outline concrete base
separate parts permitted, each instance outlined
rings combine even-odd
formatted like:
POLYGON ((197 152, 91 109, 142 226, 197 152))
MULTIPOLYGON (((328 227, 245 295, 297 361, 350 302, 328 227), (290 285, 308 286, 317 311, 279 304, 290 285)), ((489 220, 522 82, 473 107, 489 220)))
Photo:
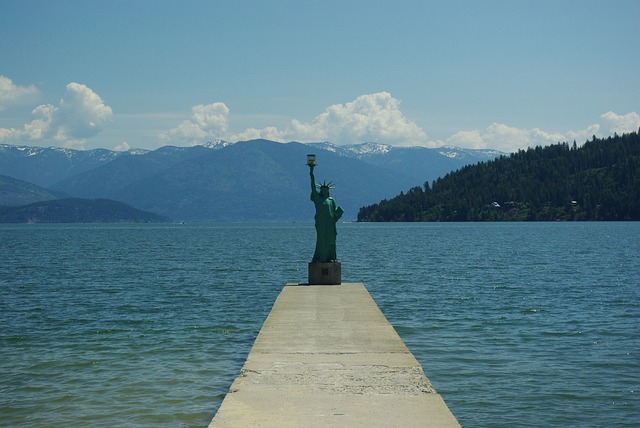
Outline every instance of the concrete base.
POLYGON ((308 266, 308 285, 339 285, 342 283, 341 278, 341 264, 338 262, 321 263, 317 262, 310 262, 308 266))
POLYGON ((345 283, 339 286, 286 286, 278 298, 257 337, 244 365, 208 428, 261 427, 265 428, 310 427, 383 427, 460 428, 458 422, 426 377, 420 365, 388 322, 362 284, 345 283))

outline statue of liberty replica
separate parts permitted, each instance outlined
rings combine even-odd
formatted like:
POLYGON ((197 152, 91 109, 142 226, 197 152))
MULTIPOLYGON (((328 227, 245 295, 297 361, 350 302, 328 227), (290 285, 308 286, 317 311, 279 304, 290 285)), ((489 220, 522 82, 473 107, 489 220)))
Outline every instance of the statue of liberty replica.
POLYGON ((316 246, 312 261, 309 265, 309 284, 320 284, 335 285, 341 283, 341 264, 337 261, 336 248, 337 231, 336 224, 344 212, 342 208, 336 204, 335 200, 330 196, 331 182, 318 185, 315 181, 314 170, 316 164, 314 155, 307 155, 307 163, 310 168, 311 188, 310 198, 315 207, 316 246))

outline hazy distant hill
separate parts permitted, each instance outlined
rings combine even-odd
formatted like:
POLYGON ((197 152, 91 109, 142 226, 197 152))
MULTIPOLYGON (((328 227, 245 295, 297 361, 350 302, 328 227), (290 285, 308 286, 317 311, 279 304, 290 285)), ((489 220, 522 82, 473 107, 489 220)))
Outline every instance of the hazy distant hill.
POLYGON ((60 192, 51 191, 28 182, 9 177, 4 175, 0 175, 0 206, 16 206, 29 204, 42 201, 57 199, 65 195, 60 192))
POLYGON ((146 223, 165 222, 170 220, 161 216, 136 209, 121 202, 102 199, 92 200, 72 198, 45 201, 16 207, 0 207, 0 223, 117 223, 121 222, 134 223, 146 223))
POLYGON ((311 220, 313 205, 308 201, 310 189, 306 154, 314 151, 318 156, 317 179, 334 181, 337 186, 333 194, 346 211, 344 220, 354 220, 359 207, 391 196, 470 163, 493 158, 498 152, 452 149, 400 148, 370 143, 348 146, 337 146, 327 143, 308 144, 296 143, 283 144, 265 140, 232 143, 216 140, 203 146, 185 147, 165 147, 152 151, 131 151, 122 153, 99 150, 83 152, 56 148, 36 148, 1 146, 0 165, 19 164, 21 169, 13 168, 11 176, 23 180, 44 183, 50 189, 83 198, 107 198, 121 201, 141 209, 162 214, 176 220, 205 221, 311 220))

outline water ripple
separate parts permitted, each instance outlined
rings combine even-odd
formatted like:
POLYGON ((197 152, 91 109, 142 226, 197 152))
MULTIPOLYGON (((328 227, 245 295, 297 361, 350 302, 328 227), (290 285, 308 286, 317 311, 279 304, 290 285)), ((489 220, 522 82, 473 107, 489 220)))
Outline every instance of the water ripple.
MULTIPOLYGON (((0 410, 5 426, 207 426, 237 373, 284 282, 304 282, 314 236, 313 224, 201 225, 0 225, 0 410)), ((640 283, 639 224, 632 223, 535 224, 343 224, 339 230, 339 249, 345 281, 365 282, 376 302, 424 367, 425 372, 463 426, 637 426, 640 419, 640 283)))

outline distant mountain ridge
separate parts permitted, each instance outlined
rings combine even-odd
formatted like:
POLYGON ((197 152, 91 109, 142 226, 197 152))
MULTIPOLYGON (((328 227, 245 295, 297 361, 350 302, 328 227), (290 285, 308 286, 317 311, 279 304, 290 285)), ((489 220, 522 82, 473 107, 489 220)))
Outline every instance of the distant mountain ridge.
POLYGON ((390 152, 402 152, 421 151, 435 153, 449 158, 487 160, 485 159, 494 158, 505 153, 491 149, 467 149, 450 146, 445 146, 438 148, 430 148, 419 146, 395 146, 387 144, 375 143, 370 142, 347 145, 338 145, 328 142, 323 142, 319 143, 307 143, 310 147, 315 147, 347 156, 352 156, 360 158, 369 156, 384 155, 390 152))
POLYGON ((105 198, 121 201, 139 209, 157 213, 175 220, 196 221, 258 221, 309 220, 313 218, 312 205, 308 200, 310 190, 306 154, 316 152, 318 159, 317 178, 333 181, 337 186, 333 194, 346 211, 344 220, 355 219, 358 208, 436 178, 470 163, 494 158, 498 152, 461 149, 429 149, 421 147, 405 148, 373 143, 339 146, 328 143, 281 143, 265 140, 255 140, 232 143, 220 139, 205 144, 189 147, 164 146, 156 150, 133 150, 118 152, 101 149, 84 151, 56 148, 35 148, 0 145, 0 173, 17 179, 36 184, 48 190, 82 198, 105 198))
POLYGON ((466 165, 493 159, 505 153, 490 149, 466 149, 454 147, 428 148, 419 146, 407 147, 400 147, 376 143, 365 143, 343 146, 339 146, 325 142, 323 143, 311 143, 310 146, 323 149, 344 156, 357 158, 370 164, 390 169, 414 178, 418 184, 427 181, 432 181, 466 165))
POLYGON ((120 152, 103 149, 97 149, 84 151, 57 147, 42 147, 14 146, 0 143, 0 173, 5 175, 35 184, 42 187, 47 187, 68 177, 90 170, 107 163, 121 156, 142 154, 147 151, 131 150, 127 152, 120 152))
MULTIPOLYGON (((155 150, 139 149, 135 148, 125 151, 116 151, 104 149, 79 150, 60 147, 49 147, 17 146, 5 144, 0 144, 0 174, 20 179, 43 187, 47 187, 65 179, 101 166, 122 157, 131 156, 140 156, 159 151, 166 154, 171 152, 178 153, 191 149, 191 147, 164 146, 155 150)), ((234 143, 222 140, 214 140, 195 147, 218 150, 234 143)))

